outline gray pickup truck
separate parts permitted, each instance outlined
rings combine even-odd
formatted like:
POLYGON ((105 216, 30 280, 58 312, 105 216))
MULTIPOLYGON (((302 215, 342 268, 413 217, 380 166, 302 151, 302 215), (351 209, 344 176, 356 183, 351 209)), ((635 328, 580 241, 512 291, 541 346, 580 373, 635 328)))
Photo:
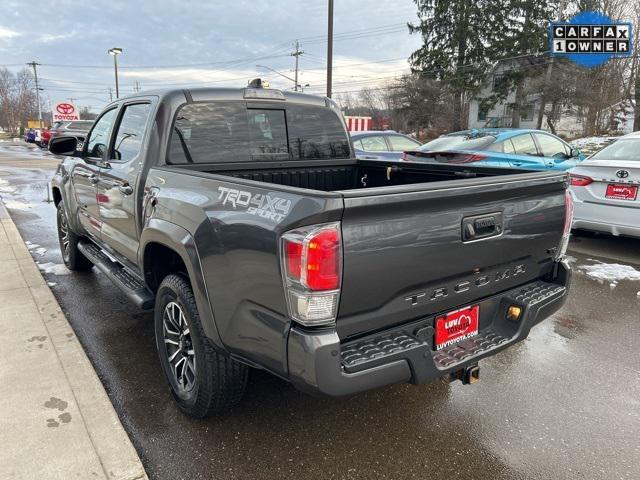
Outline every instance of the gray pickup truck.
POLYGON ((556 172, 527 172, 475 166, 463 161, 434 157, 432 162, 417 163, 356 160, 342 114, 331 99, 254 86, 248 88, 173 90, 134 95, 109 104, 96 121, 79 152, 74 138, 55 138, 49 149, 65 157, 52 180, 62 255, 70 270, 99 269, 140 308, 155 309, 155 336, 161 364, 177 404, 187 414, 201 418, 234 406, 243 396, 250 368, 265 369, 306 392, 342 396, 401 382, 422 383, 439 378, 473 383, 479 378, 478 361, 526 338, 531 328, 562 307, 568 292, 571 271, 563 260, 572 221, 566 174, 556 172))

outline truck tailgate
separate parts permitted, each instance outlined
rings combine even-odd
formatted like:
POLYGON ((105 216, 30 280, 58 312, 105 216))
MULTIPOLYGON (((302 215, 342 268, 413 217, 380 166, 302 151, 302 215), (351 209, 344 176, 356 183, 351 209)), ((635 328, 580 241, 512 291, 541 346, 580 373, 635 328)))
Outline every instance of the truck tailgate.
POLYGON ((342 234, 344 249, 342 290, 337 321, 338 335, 345 339, 454 309, 474 302, 479 299, 517 286, 549 273, 553 267, 554 253, 562 238, 565 215, 566 174, 545 172, 537 174, 519 174, 404 186, 396 189, 374 189, 344 192, 345 209, 342 221, 342 234), (470 237, 469 224, 476 235, 470 237))

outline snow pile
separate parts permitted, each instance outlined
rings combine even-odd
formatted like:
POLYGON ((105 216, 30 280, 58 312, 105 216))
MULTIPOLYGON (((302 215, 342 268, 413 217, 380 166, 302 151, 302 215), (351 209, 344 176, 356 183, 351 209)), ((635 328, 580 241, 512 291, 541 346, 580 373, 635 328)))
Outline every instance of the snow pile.
POLYGON ((51 273, 55 275, 68 275, 71 273, 64 264, 57 264, 50 262, 45 263, 41 264, 37 262, 36 263, 39 269, 45 273, 51 273))
POLYGON ((628 265, 616 264, 608 264, 593 260, 598 263, 591 265, 581 265, 577 267, 579 271, 586 273, 586 275, 600 283, 608 282, 611 289, 614 289, 620 281, 627 280, 636 281, 640 281, 640 271, 628 265))
POLYGON ((33 243, 29 241, 25 241, 25 245, 26 245, 28 250, 41 256, 44 256, 47 251, 47 249, 43 247, 40 247, 40 245, 33 243))
POLYGON ((592 136, 588 137, 576 139, 571 142, 570 143, 581 151, 585 155, 590 155, 598 151, 607 145, 618 139, 620 137, 602 136, 592 136))

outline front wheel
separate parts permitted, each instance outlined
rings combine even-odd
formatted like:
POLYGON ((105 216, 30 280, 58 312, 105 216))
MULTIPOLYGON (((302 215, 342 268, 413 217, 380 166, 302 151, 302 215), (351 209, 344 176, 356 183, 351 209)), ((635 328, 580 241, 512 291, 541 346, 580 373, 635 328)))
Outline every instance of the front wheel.
POLYGON ((165 278, 158 289, 154 313, 156 342, 162 366, 173 396, 180 409, 188 415, 197 418, 203 418, 228 410, 240 401, 245 391, 248 375, 248 367, 215 350, 205 334, 200 320, 191 286, 185 277, 173 273, 165 278))
POLYGON ((57 206, 57 228, 60 247, 63 260, 66 267, 73 271, 87 271, 91 269, 93 265, 80 251, 77 246, 80 239, 70 227, 61 201, 57 206))

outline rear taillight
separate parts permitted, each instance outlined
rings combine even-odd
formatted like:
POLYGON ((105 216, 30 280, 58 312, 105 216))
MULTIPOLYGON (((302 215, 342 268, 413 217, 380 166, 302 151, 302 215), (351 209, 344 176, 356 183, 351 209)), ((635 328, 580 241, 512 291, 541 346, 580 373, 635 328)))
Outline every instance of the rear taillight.
POLYGON ((556 260, 561 260, 565 256, 568 246, 570 238, 570 234, 572 226, 573 218, 573 201, 570 192, 567 190, 565 193, 565 218, 564 225, 563 234, 556 256, 556 260))
POLYGON ((342 262, 342 248, 339 222, 300 228, 286 233, 282 237, 281 253, 284 285, 286 290, 288 310, 290 317, 305 326, 327 325, 335 323, 340 290, 342 262))
POLYGON ((487 155, 481 154, 470 154, 466 155, 462 155, 460 163, 471 163, 484 160, 487 158, 487 155))
POLYGON ((583 187, 593 183, 593 179, 587 176, 586 176, 571 174, 570 177, 570 184, 573 186, 578 186, 583 187))

